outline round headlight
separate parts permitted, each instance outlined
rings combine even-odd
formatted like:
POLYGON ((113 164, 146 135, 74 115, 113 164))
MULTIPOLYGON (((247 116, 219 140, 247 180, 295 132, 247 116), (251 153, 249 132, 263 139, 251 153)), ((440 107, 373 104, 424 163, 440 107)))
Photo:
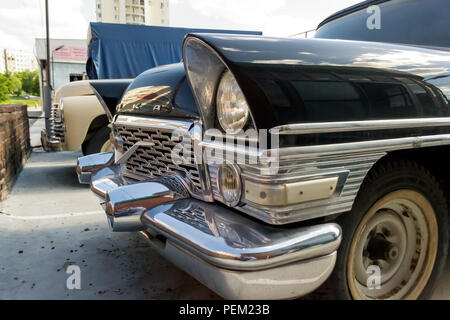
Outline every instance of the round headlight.
POLYGON ((230 71, 227 70, 223 75, 219 84, 216 101, 218 119, 221 126, 224 130, 230 133, 236 133, 245 127, 249 117, 249 108, 245 98, 235 78, 230 71))
POLYGON ((223 164, 219 167, 218 174, 218 179, 219 189, 225 203, 230 206, 234 206, 238 204, 240 200, 241 194, 241 184, 240 177, 236 168, 228 164, 223 164))

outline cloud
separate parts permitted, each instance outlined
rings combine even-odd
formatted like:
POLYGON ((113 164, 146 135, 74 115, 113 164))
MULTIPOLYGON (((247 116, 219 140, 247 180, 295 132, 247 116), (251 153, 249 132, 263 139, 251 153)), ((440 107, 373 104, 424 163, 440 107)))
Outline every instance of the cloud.
POLYGON ((234 29, 251 30, 261 30, 265 35, 276 36, 289 36, 301 32, 313 29, 324 19, 328 16, 337 11, 359 2, 361 0, 309 0, 305 1, 293 0, 170 0, 171 12, 171 25, 176 26, 203 28, 234 29))
MULTIPOLYGON (((20 49, 32 52, 34 45, 34 39, 37 37, 45 37, 45 17, 44 15, 45 5, 43 0, 17 0, 13 1, 2 1, 0 13, 0 40, 1 38, 0 48, 20 49)), ((95 8, 95 0, 73 0, 69 1, 53 0, 49 0, 50 28, 50 34, 51 38, 86 38, 88 23, 90 19, 88 12, 91 11, 93 17, 95 8), (85 10, 89 8, 90 6, 92 10, 85 10)))
POLYGON ((237 24, 241 24, 250 26, 263 25, 269 21, 272 12, 284 6, 286 2, 285 0, 276 0, 278 1, 270 0, 229 0, 225 1, 221 0, 190 0, 189 3, 194 10, 203 15, 216 19, 225 19, 237 24))
MULTIPOLYGON (((263 31, 265 35, 280 36, 289 36, 293 34, 315 28, 319 22, 332 13, 360 1, 361 0, 250 0, 170 0, 170 20, 172 26, 203 28, 258 30, 263 31)), ((31 52, 34 46, 34 38, 45 36, 44 0, 16 0, 10 1, 0 0, 0 47, 15 49, 24 49, 31 52)), ((85 39, 89 21, 95 21, 95 0, 49 0, 50 8, 50 29, 52 38, 74 38, 85 39)))

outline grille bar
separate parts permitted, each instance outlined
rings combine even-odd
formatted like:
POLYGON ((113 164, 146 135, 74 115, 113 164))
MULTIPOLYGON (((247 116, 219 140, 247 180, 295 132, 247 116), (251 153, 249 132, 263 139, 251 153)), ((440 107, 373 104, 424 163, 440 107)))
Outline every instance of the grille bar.
POLYGON ((65 128, 63 120, 61 118, 59 111, 59 105, 57 104, 52 104, 50 115, 50 130, 49 134, 50 140, 58 142, 64 143, 65 139, 65 128))

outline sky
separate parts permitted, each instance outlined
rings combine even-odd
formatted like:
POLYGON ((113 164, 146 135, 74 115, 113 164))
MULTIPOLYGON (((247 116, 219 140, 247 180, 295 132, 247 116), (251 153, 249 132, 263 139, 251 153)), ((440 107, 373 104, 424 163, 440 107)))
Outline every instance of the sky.
MULTIPOLYGON (((210 28, 248 30, 263 31, 264 35, 285 37, 314 28, 325 18, 336 11, 362 1, 360 0, 170 0, 170 25, 176 27, 210 28)), ((35 37, 45 37, 45 0, 0 0, 0 48, 7 48, 33 52, 35 37)), ((49 0, 50 24, 50 38, 86 39, 88 22, 95 21, 95 0, 49 0)))

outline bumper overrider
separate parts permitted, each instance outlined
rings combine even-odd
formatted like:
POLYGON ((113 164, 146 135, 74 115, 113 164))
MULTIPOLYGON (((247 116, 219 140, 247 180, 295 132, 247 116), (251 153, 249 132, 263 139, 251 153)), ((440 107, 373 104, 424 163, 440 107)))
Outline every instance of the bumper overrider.
POLYGON ((76 170, 78 178, 80 184, 91 184, 91 176, 98 171, 108 166, 113 164, 114 160, 114 152, 106 152, 104 153, 100 153, 86 156, 78 158, 76 170))
POLYGON ((209 203, 191 198, 182 181, 175 176, 151 179, 143 182, 128 180, 120 174, 120 166, 112 163, 112 154, 98 154, 79 158, 77 171, 81 182, 87 182, 89 176, 91 183, 91 190, 103 200, 105 211, 112 231, 139 231, 156 251, 224 298, 233 299, 284 299, 300 297, 318 288, 330 275, 335 265, 336 255, 341 239, 341 229, 337 224, 331 223, 290 228, 273 227, 246 217, 221 205, 209 203))
POLYGON ((53 137, 49 137, 49 135, 45 129, 41 129, 41 144, 43 149, 48 152, 51 151, 61 151, 62 149, 62 141, 53 137))

